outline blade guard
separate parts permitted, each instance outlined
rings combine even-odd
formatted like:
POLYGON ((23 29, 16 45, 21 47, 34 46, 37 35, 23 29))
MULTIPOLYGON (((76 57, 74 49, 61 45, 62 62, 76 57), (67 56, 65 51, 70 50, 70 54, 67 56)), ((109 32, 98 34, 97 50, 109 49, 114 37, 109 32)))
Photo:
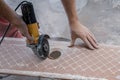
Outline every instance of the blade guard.
POLYGON ((44 59, 46 59, 48 57, 50 49, 48 41, 48 38, 50 38, 48 35, 44 34, 45 35, 41 35, 39 38, 37 48, 37 54, 36 55, 41 58, 44 59))

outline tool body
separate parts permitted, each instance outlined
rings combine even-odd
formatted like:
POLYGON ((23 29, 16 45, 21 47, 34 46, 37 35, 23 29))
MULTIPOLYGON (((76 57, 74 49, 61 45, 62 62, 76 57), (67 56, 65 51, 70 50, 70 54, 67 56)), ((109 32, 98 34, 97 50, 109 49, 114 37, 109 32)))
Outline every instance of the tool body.
POLYGON ((29 33, 34 39, 35 40, 31 43, 28 39, 26 42, 27 42, 27 46, 30 47, 37 56, 42 59, 46 59, 48 57, 49 53, 49 44, 47 38, 48 40, 49 36, 45 34, 40 34, 39 31, 39 25, 36 19, 36 17, 34 11, 33 4, 30 2, 26 2, 21 5, 21 10, 23 15, 23 19, 24 21, 27 25, 29 33))

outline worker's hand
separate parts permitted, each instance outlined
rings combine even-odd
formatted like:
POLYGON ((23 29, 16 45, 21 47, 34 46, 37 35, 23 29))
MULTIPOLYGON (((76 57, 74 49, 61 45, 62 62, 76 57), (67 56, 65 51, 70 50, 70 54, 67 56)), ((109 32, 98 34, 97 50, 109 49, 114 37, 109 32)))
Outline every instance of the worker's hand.
POLYGON ((81 23, 77 20, 75 21, 74 21, 70 23, 71 33, 71 37, 72 41, 71 42, 71 46, 70 44, 71 47, 74 46, 75 41, 77 38, 81 38, 88 47, 93 50, 93 49, 97 49, 98 47, 97 41, 96 40, 94 36, 88 29, 88 27, 87 29, 84 25, 80 24, 81 23))
POLYGON ((26 37, 32 44, 33 40, 33 39, 28 32, 28 29, 25 23, 21 20, 18 22, 19 21, 14 21, 13 20, 12 25, 18 28, 22 35, 26 37))
POLYGON ((24 24, 23 23, 21 27, 18 27, 18 28, 23 35, 24 36, 32 43, 33 41, 33 39, 28 32, 27 26, 24 24))

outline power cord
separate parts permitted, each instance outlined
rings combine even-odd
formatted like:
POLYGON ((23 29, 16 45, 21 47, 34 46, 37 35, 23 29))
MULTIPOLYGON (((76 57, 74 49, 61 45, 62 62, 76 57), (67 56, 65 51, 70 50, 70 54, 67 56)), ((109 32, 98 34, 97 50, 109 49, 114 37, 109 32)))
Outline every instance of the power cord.
POLYGON ((4 33, 3 36, 0 41, 0 46, 3 41, 11 25, 12 24, 9 24, 4 33))
MULTIPOLYGON (((10 22, 4 33, 0 41, 0 45, 1 45, 7 33, 11 26, 10 22)), ((19 10, 17 9, 24 3, 29 1, 22 1, 15 9, 15 11, 19 10)))

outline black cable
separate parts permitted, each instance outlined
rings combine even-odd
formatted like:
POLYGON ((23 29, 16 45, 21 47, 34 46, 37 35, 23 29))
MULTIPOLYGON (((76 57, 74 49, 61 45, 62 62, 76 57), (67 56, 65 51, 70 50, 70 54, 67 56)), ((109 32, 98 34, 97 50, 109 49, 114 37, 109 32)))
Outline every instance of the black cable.
POLYGON ((9 24, 5 31, 1 40, 0 41, 0 46, 2 42, 3 42, 4 38, 6 35, 11 25, 12 24, 9 24))
POLYGON ((24 3, 29 1, 22 1, 15 9, 15 11, 19 10, 17 9, 24 3))
MULTIPOLYGON (((3 36, 0 41, 0 45, 1 45, 7 33, 11 26, 10 22, 3 35, 3 36)), ((16 12, 20 6, 25 2, 29 2, 27 1, 22 1, 15 9, 16 12)))

